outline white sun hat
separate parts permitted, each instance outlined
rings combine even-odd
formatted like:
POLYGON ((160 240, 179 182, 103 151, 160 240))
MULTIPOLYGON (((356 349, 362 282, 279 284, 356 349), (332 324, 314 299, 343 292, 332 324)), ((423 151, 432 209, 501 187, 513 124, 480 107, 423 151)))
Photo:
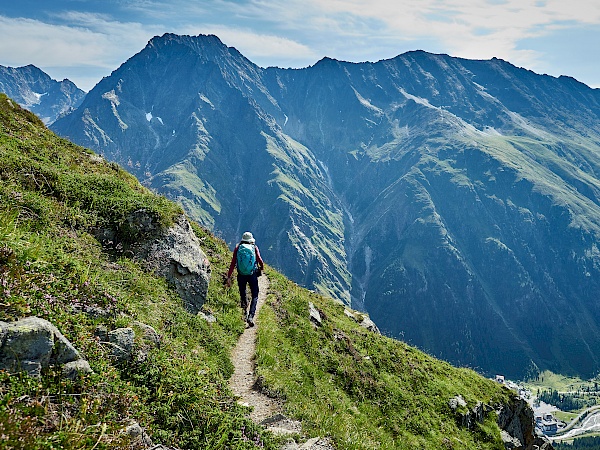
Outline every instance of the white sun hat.
POLYGON ((254 243, 255 241, 254 237, 253 237, 252 233, 247 231, 243 233, 241 241, 244 242, 250 243, 254 243))

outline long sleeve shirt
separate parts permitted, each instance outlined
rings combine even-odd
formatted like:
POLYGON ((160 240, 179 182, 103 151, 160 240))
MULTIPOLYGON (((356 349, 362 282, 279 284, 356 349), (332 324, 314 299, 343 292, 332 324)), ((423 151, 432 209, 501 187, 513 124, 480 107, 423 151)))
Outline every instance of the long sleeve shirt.
MULTIPOLYGON (((237 244, 234 250, 232 258, 227 276, 227 278, 231 277, 237 262, 237 255, 238 249, 240 244, 237 244)), ((258 246, 254 245, 256 258, 257 263, 260 270, 264 270, 264 263, 261 257, 260 252, 258 246)))

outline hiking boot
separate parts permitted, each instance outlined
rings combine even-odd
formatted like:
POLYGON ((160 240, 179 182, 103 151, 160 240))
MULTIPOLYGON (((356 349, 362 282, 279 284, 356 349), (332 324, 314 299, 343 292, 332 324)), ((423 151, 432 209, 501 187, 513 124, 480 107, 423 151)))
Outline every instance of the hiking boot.
POLYGON ((250 327, 253 327, 254 325, 254 320, 253 316, 249 315, 247 319, 247 322, 250 327))

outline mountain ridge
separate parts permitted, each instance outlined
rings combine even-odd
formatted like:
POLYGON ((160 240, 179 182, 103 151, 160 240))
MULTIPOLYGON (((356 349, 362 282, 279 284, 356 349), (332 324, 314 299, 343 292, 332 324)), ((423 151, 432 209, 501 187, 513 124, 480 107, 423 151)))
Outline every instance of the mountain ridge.
POLYGON ((207 227, 218 229, 232 245, 247 228, 258 233, 266 257, 297 282, 368 311, 382 330, 454 363, 521 378, 531 370, 545 369, 588 376, 600 369, 594 354, 600 349, 599 314, 593 296, 600 279, 598 256, 594 246, 600 233, 600 158, 600 92, 570 79, 539 75, 501 60, 475 61, 417 51, 374 63, 348 63, 327 59, 305 69, 260 68, 227 47, 216 38, 165 35, 148 46, 93 89, 78 110, 55 123, 52 129, 125 165, 145 184, 182 203, 188 212, 207 227), (211 50, 199 55, 195 49, 210 44, 211 50), (567 316, 574 326, 561 324, 567 316))
POLYGON ((19 103, 39 116, 46 125, 51 124, 59 117, 76 108, 86 94, 67 78, 61 81, 53 80, 50 76, 37 67, 31 64, 26 66, 16 68, 0 66, 0 91, 5 93, 19 103))

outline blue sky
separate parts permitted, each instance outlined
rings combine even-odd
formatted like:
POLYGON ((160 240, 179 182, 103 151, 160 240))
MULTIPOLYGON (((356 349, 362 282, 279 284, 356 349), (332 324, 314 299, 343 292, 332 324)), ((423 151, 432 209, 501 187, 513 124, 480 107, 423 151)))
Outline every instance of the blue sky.
POLYGON ((0 12, 0 65, 15 67, 34 64, 56 79, 68 78, 86 91, 143 48, 152 37, 167 32, 182 34, 216 34, 226 45, 234 47, 259 66, 306 67, 326 56, 352 62, 375 61, 394 57, 404 52, 417 49, 471 59, 489 59, 497 57, 542 74, 571 76, 592 87, 600 88, 600 5, 597 0, 200 0, 1 0, 0 12))

